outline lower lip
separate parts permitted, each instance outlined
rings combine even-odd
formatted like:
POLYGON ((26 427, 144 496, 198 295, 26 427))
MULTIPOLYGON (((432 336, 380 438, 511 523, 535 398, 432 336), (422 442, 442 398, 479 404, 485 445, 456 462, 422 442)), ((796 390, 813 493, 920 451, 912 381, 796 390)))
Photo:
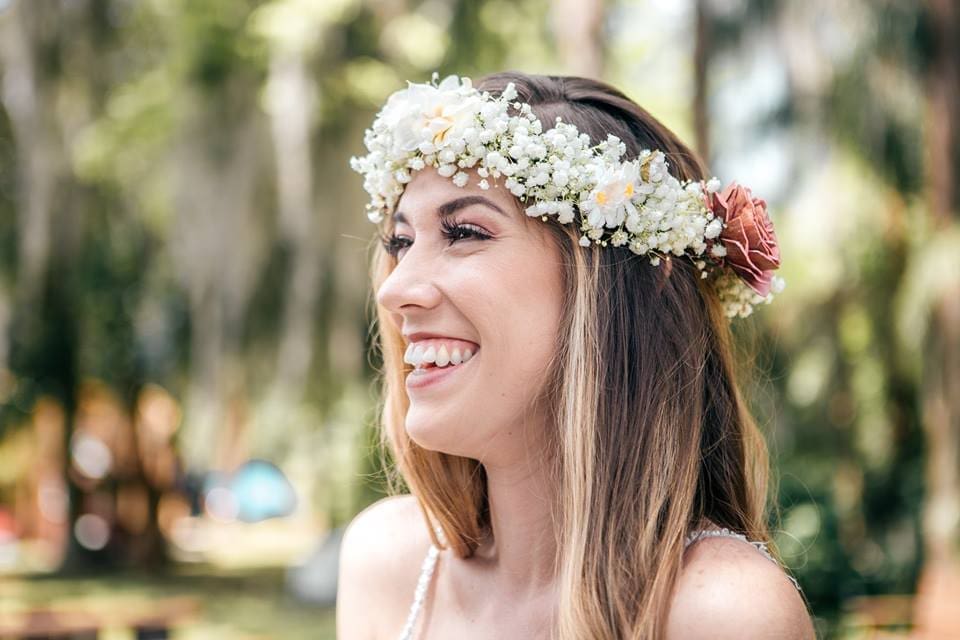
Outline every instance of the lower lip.
POLYGON ((455 366, 439 367, 430 368, 421 373, 410 372, 406 377, 406 386, 408 390, 413 389, 420 389, 437 384, 448 379, 470 364, 476 358, 478 354, 474 354, 467 362, 455 366))

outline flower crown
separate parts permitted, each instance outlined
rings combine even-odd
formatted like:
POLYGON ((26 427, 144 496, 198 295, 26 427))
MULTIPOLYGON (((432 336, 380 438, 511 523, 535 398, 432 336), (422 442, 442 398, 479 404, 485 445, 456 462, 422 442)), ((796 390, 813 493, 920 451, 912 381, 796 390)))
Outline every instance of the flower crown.
POLYGON ((721 190, 719 180, 681 182, 671 174, 664 152, 644 149, 635 159, 621 160, 627 146, 613 134, 594 146, 588 135, 558 117, 554 126, 546 131, 528 103, 516 102, 517 90, 512 82, 497 96, 476 90, 469 79, 452 75, 439 82, 436 72, 430 83, 414 84, 392 94, 365 135, 366 156, 350 158, 351 167, 364 176, 364 188, 372 198, 367 207, 369 220, 378 224, 393 210, 414 172, 429 166, 461 188, 470 180, 465 170, 475 167, 481 189, 489 189, 491 180, 504 179, 503 186, 524 203, 527 215, 579 226, 581 245, 626 246, 635 254, 647 256, 654 267, 672 256, 688 255, 705 279, 712 275, 727 317, 748 317, 756 304, 767 303, 784 288, 784 280, 771 273, 781 264, 777 240, 763 200, 752 197, 750 190, 734 183, 721 190))

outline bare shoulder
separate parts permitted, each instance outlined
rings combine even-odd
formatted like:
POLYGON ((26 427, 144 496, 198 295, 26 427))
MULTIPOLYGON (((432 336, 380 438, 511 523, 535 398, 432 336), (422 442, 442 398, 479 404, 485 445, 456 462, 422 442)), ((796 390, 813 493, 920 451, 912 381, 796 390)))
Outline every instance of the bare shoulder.
POLYGON ((384 497, 355 516, 345 531, 340 549, 336 620, 337 637, 366 640, 384 637, 395 627, 401 627, 414 592, 422 561, 431 544, 425 520, 415 497, 411 495, 384 497))
POLYGON ((768 559, 749 543, 733 538, 716 536, 704 538, 693 544, 685 554, 682 569, 675 588, 667 623, 666 639, 682 640, 707 637, 721 639, 765 639, 808 640, 816 637, 806 605, 794 586, 780 567, 768 559))

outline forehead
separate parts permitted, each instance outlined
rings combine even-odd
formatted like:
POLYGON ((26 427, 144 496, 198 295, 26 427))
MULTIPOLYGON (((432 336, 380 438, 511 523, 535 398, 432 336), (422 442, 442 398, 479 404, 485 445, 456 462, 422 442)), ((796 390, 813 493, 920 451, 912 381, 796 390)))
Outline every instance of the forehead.
POLYGON ((480 176, 473 170, 468 171, 468 183, 463 187, 456 186, 449 177, 440 176, 435 169, 429 167, 413 174, 413 178, 398 201, 396 209, 392 217, 394 223, 414 224, 417 219, 427 222, 438 216, 443 217, 467 206, 480 205, 494 215, 517 222, 526 222, 526 218, 517 199, 501 185, 504 179, 500 177, 498 185, 492 178, 488 180, 490 187, 486 190, 479 188, 480 176))

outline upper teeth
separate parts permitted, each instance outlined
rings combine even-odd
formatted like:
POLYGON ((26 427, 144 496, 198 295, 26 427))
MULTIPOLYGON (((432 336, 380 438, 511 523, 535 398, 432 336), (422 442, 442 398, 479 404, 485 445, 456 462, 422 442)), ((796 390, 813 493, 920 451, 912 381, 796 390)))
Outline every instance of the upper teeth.
POLYGON ((458 365, 466 362, 473 357, 474 351, 468 347, 461 349, 458 345, 448 349, 447 345, 441 344, 438 349, 434 344, 427 345, 415 343, 410 343, 404 355, 404 362, 415 367, 421 367, 429 363, 433 363, 438 367, 444 367, 450 365, 458 365))

